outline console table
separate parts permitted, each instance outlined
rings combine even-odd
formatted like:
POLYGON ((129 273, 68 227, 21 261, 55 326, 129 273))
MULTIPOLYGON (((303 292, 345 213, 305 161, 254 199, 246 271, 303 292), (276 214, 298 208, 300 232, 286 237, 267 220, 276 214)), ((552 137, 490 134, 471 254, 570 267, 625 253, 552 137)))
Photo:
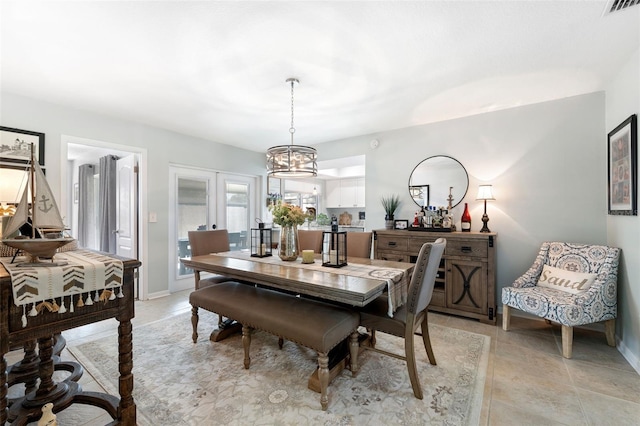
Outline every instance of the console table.
POLYGON ((441 232, 394 230, 374 230, 374 257, 378 259, 405 262, 415 262, 421 247, 424 243, 432 242, 441 237, 448 241, 442 259, 429 309, 433 311, 449 313, 479 320, 484 323, 496 324, 495 277, 495 256, 497 233, 465 232, 441 232))
POLYGON ((111 300, 101 301, 73 312, 60 313, 43 311, 35 317, 30 317, 25 328, 22 323, 23 309, 14 304, 11 286, 11 276, 0 263, 0 370, 4 373, 0 374, 0 426, 8 421, 16 425, 25 425, 40 418, 42 405, 50 402, 54 404, 53 412, 58 412, 75 403, 92 405, 104 409, 115 421, 111 424, 136 425, 136 408, 132 395, 133 384, 132 331, 131 320, 134 316, 134 272, 141 264, 138 260, 126 259, 113 256, 123 261, 123 281, 122 290, 124 297, 111 300), (54 368, 53 351, 54 335, 70 329, 114 317, 118 321, 119 379, 119 389, 120 397, 96 392, 85 392, 77 382, 68 379, 56 384, 52 379, 54 368), (5 355, 8 351, 37 341, 39 348, 38 374, 40 381, 38 388, 8 406, 7 365, 5 355))

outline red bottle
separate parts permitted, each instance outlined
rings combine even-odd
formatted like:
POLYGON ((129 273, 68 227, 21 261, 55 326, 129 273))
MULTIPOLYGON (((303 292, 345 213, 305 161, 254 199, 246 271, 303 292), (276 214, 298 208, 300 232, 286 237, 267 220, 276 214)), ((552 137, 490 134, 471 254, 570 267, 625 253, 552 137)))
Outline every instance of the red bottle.
POLYGON ((466 202, 465 205, 464 211, 461 218, 461 231, 464 232, 470 232, 471 230, 471 217, 468 209, 468 205, 466 202))

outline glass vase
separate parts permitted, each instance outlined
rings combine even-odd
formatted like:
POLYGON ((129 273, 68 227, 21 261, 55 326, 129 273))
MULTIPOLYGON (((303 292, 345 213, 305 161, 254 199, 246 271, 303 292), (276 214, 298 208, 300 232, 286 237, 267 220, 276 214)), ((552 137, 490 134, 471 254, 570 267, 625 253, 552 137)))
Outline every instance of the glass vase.
POLYGON ((280 234, 279 253, 279 257, 284 261, 295 261, 298 257, 299 253, 298 230, 296 225, 289 225, 287 226, 282 226, 280 234))

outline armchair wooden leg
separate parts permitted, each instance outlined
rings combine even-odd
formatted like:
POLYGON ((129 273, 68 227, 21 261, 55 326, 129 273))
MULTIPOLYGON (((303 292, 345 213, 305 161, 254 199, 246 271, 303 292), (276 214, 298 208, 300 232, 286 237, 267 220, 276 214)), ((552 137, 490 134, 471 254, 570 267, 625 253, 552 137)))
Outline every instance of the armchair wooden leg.
POLYGON ((502 316, 503 314, 502 323, 502 327, 504 331, 508 331, 510 327, 510 316, 511 312, 510 311, 511 307, 507 305, 503 304, 503 309, 502 316))
POLYGON ((607 342, 608 345, 614 347, 616 346, 615 337, 615 319, 605 320, 605 331, 607 342))
POLYGON ((250 364, 250 354, 251 332, 251 328, 247 326, 243 325, 242 328, 242 340, 244 351, 244 368, 249 370, 250 364))
POLYGON ((192 327, 192 339, 194 343, 197 343, 198 336, 197 329, 198 324, 199 320, 198 311, 199 308, 196 306, 192 306, 192 315, 191 319, 192 327))
POLYGON ((572 358, 572 349, 573 331, 573 327, 569 326, 562 325, 562 347, 563 357, 568 359, 572 358))

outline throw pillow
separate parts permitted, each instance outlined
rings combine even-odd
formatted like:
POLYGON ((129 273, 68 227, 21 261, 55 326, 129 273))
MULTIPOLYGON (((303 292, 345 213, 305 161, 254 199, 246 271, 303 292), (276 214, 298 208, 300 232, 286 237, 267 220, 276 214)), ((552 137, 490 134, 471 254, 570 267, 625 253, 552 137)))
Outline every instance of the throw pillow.
POLYGON ((537 286, 552 288, 574 294, 578 294, 588 290, 595 280, 598 274, 575 272, 544 265, 537 286))

